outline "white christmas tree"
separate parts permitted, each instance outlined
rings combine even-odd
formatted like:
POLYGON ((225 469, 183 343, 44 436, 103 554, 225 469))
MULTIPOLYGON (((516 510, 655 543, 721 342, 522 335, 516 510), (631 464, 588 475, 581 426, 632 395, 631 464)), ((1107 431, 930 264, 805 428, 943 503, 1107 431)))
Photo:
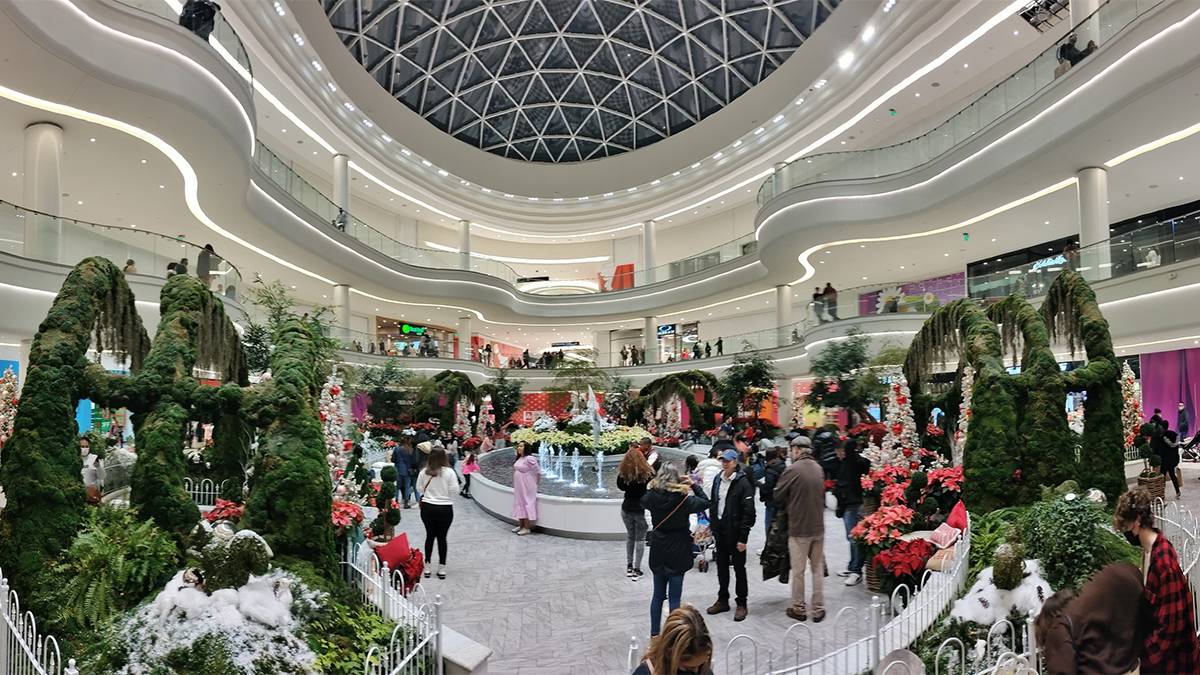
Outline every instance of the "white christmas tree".
POLYGON ((1121 378, 1121 384, 1123 403, 1122 418, 1126 449, 1133 447, 1143 421, 1142 399, 1140 387, 1127 361, 1123 363, 1121 378))
POLYGON ((966 365, 963 370, 962 377, 962 395, 960 403, 956 429, 952 441, 952 459, 954 466, 962 465, 971 416, 971 401, 973 392, 974 370, 970 365, 966 365))
POLYGON ((456 403, 453 431, 469 436, 471 427, 470 422, 470 410, 467 400, 460 398, 456 403))
POLYGON ((886 433, 879 448, 869 448, 867 454, 874 467, 901 465, 907 466, 915 456, 920 446, 907 382, 902 372, 895 372, 892 376, 892 382, 888 390, 885 421, 886 433))
POLYGON ((318 412, 322 424, 328 461, 332 480, 336 483, 346 468, 349 458, 349 451, 346 447, 345 420, 342 382, 335 370, 323 386, 318 406, 318 412))
POLYGON ((18 403, 17 384, 17 379, 11 367, 8 367, 0 378, 0 448, 11 437, 18 403))

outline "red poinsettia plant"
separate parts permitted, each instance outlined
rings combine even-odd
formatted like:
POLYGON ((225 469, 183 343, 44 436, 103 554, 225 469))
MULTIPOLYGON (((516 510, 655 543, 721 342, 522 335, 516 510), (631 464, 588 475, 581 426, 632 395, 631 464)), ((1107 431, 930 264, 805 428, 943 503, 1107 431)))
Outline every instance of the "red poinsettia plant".
POLYGON ((205 519, 210 523, 225 520, 236 521, 240 520, 245 510, 244 505, 234 502, 218 498, 213 509, 205 515, 205 519))
POLYGON ((907 484, 911 474, 911 469, 903 466, 887 465, 871 471, 860 479, 864 492, 877 498, 882 498, 883 491, 888 487, 900 483, 907 484))
POLYGON ((476 436, 472 436, 465 439, 460 443, 460 449, 466 452, 476 451, 481 445, 482 441, 480 437, 476 436))
POLYGON ((851 537, 870 547, 879 548, 886 548, 900 538, 911 524, 914 516, 913 510, 903 505, 882 506, 873 513, 864 517, 851 531, 851 537))
POLYGON ((364 514, 361 506, 353 502, 338 500, 332 500, 331 517, 332 523, 339 531, 362 522, 364 518, 364 514))
POLYGON ((874 556, 873 561, 893 579, 898 583, 910 580, 923 570, 935 551, 934 545, 928 540, 918 538, 910 540, 901 540, 874 556))
POLYGON ((939 437, 944 436, 945 432, 942 428, 931 422, 927 424, 926 431, 926 436, 939 437))
POLYGON ((869 423, 860 423, 846 430, 846 436, 852 438, 867 440, 876 445, 880 445, 887 432, 887 427, 881 423, 871 422, 869 423))
POLYGON ((681 441, 679 436, 657 436, 654 440, 655 445, 666 447, 679 447, 681 441))

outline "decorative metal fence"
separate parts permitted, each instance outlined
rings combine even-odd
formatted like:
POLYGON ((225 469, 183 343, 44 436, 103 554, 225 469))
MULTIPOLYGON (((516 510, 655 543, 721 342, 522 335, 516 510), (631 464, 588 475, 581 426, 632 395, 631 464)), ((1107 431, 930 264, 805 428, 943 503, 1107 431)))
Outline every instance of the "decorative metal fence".
POLYGON ((184 487, 189 493, 193 502, 200 508, 210 508, 215 507, 217 497, 221 492, 224 485, 227 481, 218 482, 211 479, 197 479, 189 477, 184 477, 184 487))
POLYGON ((386 564, 380 565, 376 556, 370 555, 365 562, 359 560, 360 545, 347 546, 342 565, 344 578, 359 590, 364 603, 385 618, 397 623, 387 645, 371 645, 364 658, 364 675, 443 675, 441 606, 442 600, 440 594, 430 601, 419 581, 409 586, 400 570, 390 570, 386 564))
POLYGON ((0 569, 0 675, 80 675, 72 658, 64 670, 57 640, 52 636, 39 634, 35 617, 28 611, 22 612, 17 592, 10 588, 8 581, 0 569))
POLYGON ((1157 498, 1152 506, 1158 528, 1176 550, 1183 572, 1188 579, 1191 589, 1194 612, 1196 613, 1196 625, 1200 626, 1200 567, 1197 563, 1200 558, 1200 522, 1190 509, 1175 502, 1167 502, 1157 498))

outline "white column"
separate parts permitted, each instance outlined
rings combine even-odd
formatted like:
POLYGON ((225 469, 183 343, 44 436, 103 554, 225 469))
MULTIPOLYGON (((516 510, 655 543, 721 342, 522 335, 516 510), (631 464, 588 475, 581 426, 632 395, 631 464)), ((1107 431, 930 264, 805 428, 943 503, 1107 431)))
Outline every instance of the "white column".
POLYGON ((637 285, 645 285, 655 282, 656 250, 656 221, 652 220, 648 220, 643 223, 643 231, 642 235, 643 243, 643 263, 644 271, 642 283, 637 285))
POLYGON ((783 346, 792 343, 790 338, 792 318, 792 289, 790 285, 784 284, 775 287, 777 342, 776 346, 783 346))
POLYGON ((651 316, 644 319, 644 364, 651 364, 658 363, 659 357, 659 352, 657 332, 657 322, 656 317, 651 316))
POLYGON ((608 367, 616 365, 612 356, 612 350, 610 344, 611 340, 608 331, 598 331, 594 332, 593 347, 596 353, 596 365, 599 367, 608 367))
POLYGON ((789 378, 785 378, 776 381, 779 413, 779 426, 786 430, 790 428, 790 421, 793 411, 793 404, 792 400, 793 392, 792 383, 789 378))
POLYGON ((785 188, 783 182, 784 175, 783 172, 787 165, 787 162, 778 162, 773 165, 772 182, 773 196, 778 196, 785 188))
POLYGON ((458 226, 460 261, 460 268, 466 270, 471 269, 471 231, 470 222, 466 220, 458 220, 458 226))
MULTIPOLYGON (((1070 18, 1071 25, 1074 29, 1082 21, 1094 13, 1100 6, 1102 0, 1071 0, 1069 4, 1070 18)), ((1080 49, 1086 44, 1088 39, 1095 39, 1096 35, 1089 35, 1079 43, 1080 49)))
POLYGON ((473 334, 473 316, 460 316, 458 322, 458 331, 459 351, 458 358, 461 360, 473 360, 473 355, 471 348, 471 337, 473 334))
POLYGON ((31 350, 33 339, 22 339, 20 341, 18 366, 19 370, 18 377, 18 392, 22 389, 27 380, 31 350))
POLYGON ((336 332, 335 337, 341 341, 344 346, 348 345, 351 339, 350 328, 350 286, 346 284, 335 284, 333 291, 333 308, 336 332))
POLYGON ((26 127, 24 137, 24 153, 23 206, 48 215, 26 217, 24 251, 25 257, 63 262, 62 222, 56 216, 61 216, 61 167, 63 143, 63 129, 56 124, 45 122, 37 122, 26 127))
POLYGON ((339 218, 344 214, 346 222, 333 224, 344 230, 350 211, 350 174, 347 155, 339 153, 333 156, 333 203, 343 211, 339 218))
POLYGON ((1106 244, 1094 245, 1109 240, 1109 218, 1107 172, 1103 167, 1085 167, 1077 172, 1077 188, 1080 229, 1080 252, 1077 267, 1085 270, 1081 273, 1089 280, 1105 279, 1111 277, 1111 248, 1106 244))

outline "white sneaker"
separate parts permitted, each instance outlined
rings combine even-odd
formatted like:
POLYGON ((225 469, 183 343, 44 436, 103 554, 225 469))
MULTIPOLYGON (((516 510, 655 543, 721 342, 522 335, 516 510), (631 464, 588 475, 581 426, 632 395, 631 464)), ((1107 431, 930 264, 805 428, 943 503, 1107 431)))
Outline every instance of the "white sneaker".
POLYGON ((843 578, 849 577, 852 573, 852 572, 848 570, 845 570, 838 572, 836 576, 843 578))
POLYGON ((519 525, 509 530, 513 533, 519 533, 520 530, 523 529, 521 525, 519 525))
POLYGON ((531 530, 525 528, 521 528, 517 530, 516 534, 519 535, 526 535, 531 533, 531 530))
POLYGON ((845 586, 854 586, 862 582, 862 578, 861 574, 855 573, 851 573, 846 579, 844 583, 845 586))
POLYGON ((439 563, 437 569, 436 575, 438 579, 446 579, 446 569, 444 563, 439 563))

